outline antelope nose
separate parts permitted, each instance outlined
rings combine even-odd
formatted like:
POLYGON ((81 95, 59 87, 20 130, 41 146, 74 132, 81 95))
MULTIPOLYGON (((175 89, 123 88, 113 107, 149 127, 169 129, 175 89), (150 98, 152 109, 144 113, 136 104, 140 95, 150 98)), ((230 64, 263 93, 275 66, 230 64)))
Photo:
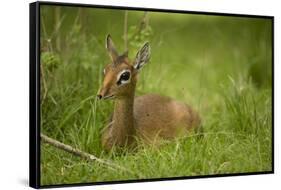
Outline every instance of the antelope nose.
POLYGON ((102 99, 102 95, 100 94, 98 94, 97 97, 98 99, 102 99))

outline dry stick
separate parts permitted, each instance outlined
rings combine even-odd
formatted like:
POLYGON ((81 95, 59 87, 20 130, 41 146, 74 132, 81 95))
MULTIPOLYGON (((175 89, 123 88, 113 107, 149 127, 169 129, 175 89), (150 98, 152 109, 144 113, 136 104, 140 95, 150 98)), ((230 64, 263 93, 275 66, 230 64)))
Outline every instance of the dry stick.
MULTIPOLYGON (((44 142, 49 144, 55 147, 63 150, 70 153, 85 159, 92 161, 96 161, 100 163, 108 166, 112 169, 119 169, 127 172, 132 174, 136 174, 131 171, 125 168, 115 164, 108 161, 103 160, 93 155, 82 151, 69 145, 64 144, 43 134, 41 132, 40 136, 43 141, 44 142)), ((138 176, 140 177, 139 174, 138 176)))

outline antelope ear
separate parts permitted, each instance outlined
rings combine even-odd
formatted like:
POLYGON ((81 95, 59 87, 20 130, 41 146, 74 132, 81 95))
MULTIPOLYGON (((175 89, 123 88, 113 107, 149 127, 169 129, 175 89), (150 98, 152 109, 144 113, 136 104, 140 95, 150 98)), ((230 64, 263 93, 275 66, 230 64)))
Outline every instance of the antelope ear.
POLYGON ((150 46, 148 42, 146 42, 143 47, 139 50, 136 56, 134 66, 135 69, 139 70, 149 61, 150 55, 150 46))
POLYGON ((116 50, 113 42, 109 33, 106 38, 106 48, 110 56, 112 61, 115 61, 117 59, 118 55, 117 51, 116 50))

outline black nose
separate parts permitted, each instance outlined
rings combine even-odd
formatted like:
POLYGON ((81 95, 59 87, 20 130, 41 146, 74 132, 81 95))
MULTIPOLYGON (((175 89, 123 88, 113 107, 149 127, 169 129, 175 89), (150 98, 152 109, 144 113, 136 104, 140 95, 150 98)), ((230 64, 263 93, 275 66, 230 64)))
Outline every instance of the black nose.
POLYGON ((98 93, 97 98, 101 99, 102 97, 103 96, 99 94, 98 93))

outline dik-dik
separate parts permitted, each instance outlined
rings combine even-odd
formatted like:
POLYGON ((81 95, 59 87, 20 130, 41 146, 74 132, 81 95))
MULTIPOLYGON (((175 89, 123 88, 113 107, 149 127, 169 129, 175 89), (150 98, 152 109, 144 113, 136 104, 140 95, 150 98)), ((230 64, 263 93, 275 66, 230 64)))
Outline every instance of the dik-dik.
POLYGON ((200 119, 198 113, 186 104, 161 95, 151 94, 135 97, 135 91, 138 75, 142 68, 148 63, 150 56, 150 47, 149 43, 145 43, 143 47, 138 52, 133 61, 129 60, 127 52, 119 55, 109 34, 106 39, 106 47, 111 59, 111 63, 105 66, 104 71, 104 77, 102 85, 97 95, 99 99, 107 100, 111 99, 115 101, 114 111, 109 125, 102 131, 102 144, 105 149, 109 150, 114 146, 118 148, 132 145, 136 143, 136 138, 146 142, 147 143, 154 143, 161 139, 171 139, 185 135, 190 131, 194 129, 197 130, 200 126, 200 119))

